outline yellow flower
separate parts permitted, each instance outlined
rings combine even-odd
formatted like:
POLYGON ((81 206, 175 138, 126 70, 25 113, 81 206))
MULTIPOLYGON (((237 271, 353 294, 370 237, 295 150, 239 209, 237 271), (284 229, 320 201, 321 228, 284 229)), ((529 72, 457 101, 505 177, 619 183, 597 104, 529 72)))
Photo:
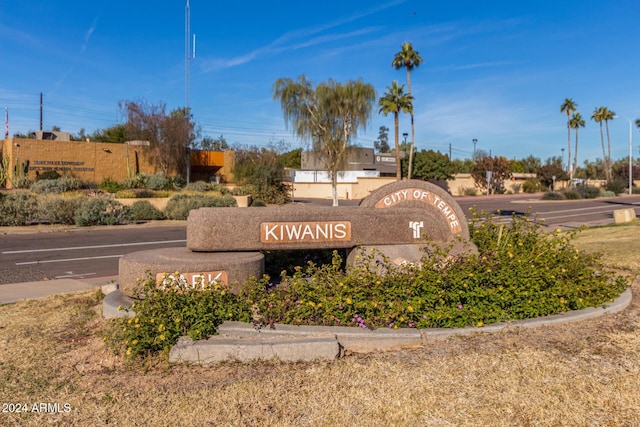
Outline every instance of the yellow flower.
POLYGON ((158 337, 160 341, 164 341, 165 340, 165 336, 162 334, 158 337))
POLYGON ((410 305, 408 306, 407 307, 407 311, 412 312, 414 311, 413 307, 410 305))
POLYGON ((351 304, 352 303, 352 299, 348 297, 347 299, 346 297, 346 302, 347 304, 351 304))
POLYGON ((126 352, 127 355, 131 355, 132 353, 132 349, 133 348, 129 347, 126 352))
POLYGON ((138 342, 138 340, 134 340, 130 343, 133 345, 136 345, 138 342))
POLYGON ((123 309, 124 308, 120 305, 117 306, 117 311, 122 311, 123 309))
POLYGON ((477 322, 477 327, 483 327, 483 323, 484 322, 481 321, 477 322))

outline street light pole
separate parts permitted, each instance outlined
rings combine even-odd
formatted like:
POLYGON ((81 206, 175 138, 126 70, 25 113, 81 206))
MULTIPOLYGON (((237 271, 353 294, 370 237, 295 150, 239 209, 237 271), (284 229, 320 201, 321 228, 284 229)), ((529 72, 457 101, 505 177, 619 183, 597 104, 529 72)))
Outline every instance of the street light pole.
POLYGON ((477 139, 475 138, 472 139, 472 140, 474 147, 473 151, 473 155, 475 156, 476 150, 477 139))
POLYGON ((630 195, 632 194, 633 178, 632 173, 633 175, 632 160, 632 121, 627 116, 626 118, 629 124, 629 183, 628 194, 630 195))
MULTIPOLYGON (((631 195, 632 193, 633 179, 632 174, 633 170, 632 165, 632 120, 627 117, 625 117, 629 124, 629 158, 628 171, 629 175, 628 182, 628 194, 631 195)), ((618 118, 617 114, 614 118, 618 118)))

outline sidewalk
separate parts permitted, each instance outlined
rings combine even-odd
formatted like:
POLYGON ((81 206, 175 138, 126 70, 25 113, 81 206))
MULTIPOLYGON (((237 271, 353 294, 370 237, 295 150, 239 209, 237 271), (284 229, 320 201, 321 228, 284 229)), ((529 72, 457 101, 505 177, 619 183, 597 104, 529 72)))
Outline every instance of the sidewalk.
POLYGON ((104 285, 117 282, 119 276, 109 276, 79 279, 61 279, 5 284, 0 285, 0 304, 4 304, 13 303, 24 300, 42 298, 53 295, 94 289, 98 289, 104 285))

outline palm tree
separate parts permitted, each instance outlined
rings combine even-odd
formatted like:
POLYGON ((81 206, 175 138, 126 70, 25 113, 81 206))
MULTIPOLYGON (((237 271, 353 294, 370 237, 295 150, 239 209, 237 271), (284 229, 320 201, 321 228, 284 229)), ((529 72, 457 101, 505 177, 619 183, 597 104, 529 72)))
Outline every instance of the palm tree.
POLYGON ((313 150, 323 161, 329 172, 332 182, 333 206, 338 206, 337 187, 337 175, 347 160, 351 141, 357 136, 357 129, 365 128, 370 117, 376 96, 374 86, 365 83, 360 79, 356 81, 349 81, 343 84, 331 80, 322 83, 314 89, 312 84, 303 74, 295 81, 289 78, 280 78, 274 83, 273 99, 280 101, 285 123, 293 125, 293 131, 298 137, 311 141, 313 150))
MULTIPOLYGON (((411 75, 411 71, 415 68, 419 67, 420 63, 424 62, 417 51, 413 49, 412 43, 404 42, 400 51, 396 54, 392 62, 392 66, 397 70, 404 68, 406 69, 407 75, 408 95, 412 97, 411 75)), ((411 143, 409 159, 408 178, 411 179, 412 169, 412 161, 415 138, 414 125, 414 116, 412 110, 411 115, 411 143)))
POLYGON ((585 127, 585 122, 580 113, 578 112, 574 112, 570 121, 571 128, 575 129, 575 142, 574 159, 573 166, 570 172, 570 183, 573 183, 573 178, 575 174, 577 166, 578 152, 578 131, 580 127, 585 127))
POLYGON ((401 181, 401 167, 399 151, 399 113, 413 113, 413 96, 404 93, 404 85, 399 86, 397 81, 393 81, 391 86, 387 87, 387 92, 379 99, 378 106, 380 107, 379 112, 386 116, 389 113, 394 113, 394 119, 395 141, 396 165, 396 179, 401 181))
POLYGON ((560 113, 566 113, 567 119, 568 142, 567 151, 568 156, 567 167, 567 173, 570 169, 571 155, 571 150, 570 135, 571 127, 570 122, 571 118, 571 114, 576 111, 577 104, 570 98, 566 98, 560 108, 560 113))
POLYGON ((598 123, 599 123, 603 156, 603 165, 605 173, 605 179, 609 182, 609 171, 606 151, 605 150, 602 122, 606 119, 604 119, 607 110, 606 107, 599 107, 594 109, 594 111, 592 114, 591 119, 598 123))
POLYGON ((612 177, 612 169, 611 152, 610 135, 608 125, 608 121, 616 118, 617 117, 615 113, 606 107, 600 107, 603 108, 603 119, 605 122, 606 131, 607 135, 608 152, 608 181, 611 181, 612 177))

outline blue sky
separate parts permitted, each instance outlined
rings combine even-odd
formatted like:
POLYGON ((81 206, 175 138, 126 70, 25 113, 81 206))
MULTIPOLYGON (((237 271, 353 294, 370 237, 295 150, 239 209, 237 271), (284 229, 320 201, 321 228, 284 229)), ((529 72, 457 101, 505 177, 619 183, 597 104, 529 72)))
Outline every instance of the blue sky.
MULTIPOLYGON (((596 1, 589 0, 535 1, 325 0, 321 2, 286 1, 259 1, 229 2, 190 0, 192 34, 196 33, 196 58, 191 62, 190 105, 204 136, 223 136, 232 144, 264 146, 283 139, 290 149, 307 146, 286 129, 280 107, 272 98, 272 84, 280 77, 295 78, 304 73, 312 81, 361 79, 375 86, 379 98, 394 79, 406 83, 406 72, 393 69, 390 63, 403 42, 410 41, 425 61, 412 73, 417 149, 434 149, 448 154, 450 144, 454 159, 472 156, 474 137, 478 140, 476 148, 509 158, 560 156, 567 143, 566 118, 559 110, 564 98, 572 97, 587 124, 580 132, 579 163, 602 156, 598 124, 589 119, 595 107, 606 106, 621 116, 610 124, 613 159, 629 156, 629 121, 640 117, 640 55, 636 52, 640 36, 640 2, 636 0, 596 1)), ((106 1, 22 0, 0 3, 0 107, 9 109, 10 134, 39 129, 39 94, 43 92, 43 128, 59 127, 74 134, 83 128, 89 133, 123 121, 117 102, 127 100, 166 104, 168 110, 185 106, 185 1, 137 2, 114 0, 106 1)), ((393 117, 378 115, 376 110, 366 130, 360 132, 355 144, 371 148, 381 125, 389 127, 393 139, 393 117)), ((639 154, 640 134, 634 124, 634 158, 639 154)), ((410 132, 408 118, 402 117, 399 132, 410 132)))

